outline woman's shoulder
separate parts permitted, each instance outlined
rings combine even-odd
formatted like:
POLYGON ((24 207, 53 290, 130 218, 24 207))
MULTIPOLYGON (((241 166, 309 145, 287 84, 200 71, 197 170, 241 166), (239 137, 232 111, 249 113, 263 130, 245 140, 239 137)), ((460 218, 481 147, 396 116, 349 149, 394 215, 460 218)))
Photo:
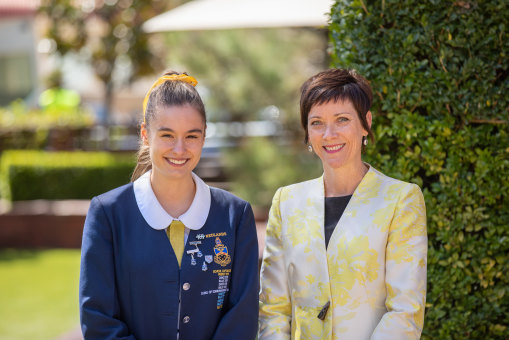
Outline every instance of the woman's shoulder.
POLYGON ((323 181, 322 176, 320 177, 303 181, 287 185, 279 188, 278 192, 284 193, 293 192, 306 191, 316 187, 317 186, 323 185, 323 181))
POLYGON ((317 185, 321 184, 322 179, 322 175, 320 177, 307 180, 300 182, 294 183, 284 186, 279 189, 283 190, 296 190, 308 188, 308 187, 317 185))
POLYGON ((291 201, 295 202, 291 204, 301 204, 305 198, 318 195, 323 191, 323 177, 319 177, 317 178, 308 180, 291 184, 284 186, 278 188, 273 197, 272 204, 276 205, 283 202, 291 201))
POLYGON ((413 183, 404 181, 396 178, 391 177, 374 168, 370 165, 370 171, 367 173, 372 173, 376 180, 382 183, 383 184, 393 187, 397 187, 401 189, 411 190, 414 189, 420 189, 418 185, 413 183))
POLYGON ((122 186, 118 187, 99 195, 94 197, 92 200, 96 200, 100 202, 103 207, 112 206, 116 204, 121 204, 127 200, 132 199, 133 193, 133 183, 129 183, 122 186))
POLYGON ((134 197, 134 193, 132 189, 132 183, 130 183, 116 188, 92 198, 87 215, 87 219, 93 221, 99 218, 99 219, 109 215, 127 215, 131 216, 131 213, 135 211, 136 203, 134 197))
POLYGON ((372 172, 382 181, 387 182, 393 184, 397 184, 403 186, 409 186, 418 185, 413 183, 412 183, 401 180, 387 175, 371 166, 370 167, 370 172, 372 172))

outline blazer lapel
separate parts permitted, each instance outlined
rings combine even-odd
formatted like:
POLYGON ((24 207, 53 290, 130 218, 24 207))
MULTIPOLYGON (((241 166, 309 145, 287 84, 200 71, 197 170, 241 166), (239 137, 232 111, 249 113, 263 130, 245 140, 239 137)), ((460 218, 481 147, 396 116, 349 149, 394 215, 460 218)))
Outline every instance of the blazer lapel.
MULTIPOLYGON (((297 298, 299 304, 322 306, 327 300, 330 293, 328 282, 328 273, 327 258, 325 247, 323 224, 324 218, 323 177, 306 182, 301 186, 282 194, 281 199, 282 218, 285 222, 286 227, 282 233, 288 243, 288 258, 292 259, 293 275, 297 275, 293 279, 301 282, 312 291, 321 293, 312 294, 304 293, 297 298), (318 287, 319 283, 324 286, 318 287)), ((302 292, 308 291, 302 287, 302 292)))
MULTIPOLYGON (((371 165, 369 169, 354 192, 345 210, 339 220, 333 232, 329 241, 329 246, 327 250, 327 256, 331 255, 331 252, 336 252, 333 245, 337 244, 341 237, 345 237, 349 238, 355 235, 358 235, 359 229, 358 230, 359 218, 362 214, 366 214, 370 211, 367 205, 372 199, 377 197, 378 189, 377 189, 380 185, 376 171, 371 165)), ((322 227, 324 222, 322 221, 322 227)))
POLYGON ((324 260, 326 259, 325 248, 324 221, 324 187, 323 176, 314 180, 310 181, 308 186, 306 187, 301 199, 305 200, 301 206, 305 206, 305 210, 304 214, 307 218, 316 222, 312 224, 307 224, 308 241, 310 246, 313 251, 319 258, 324 260))

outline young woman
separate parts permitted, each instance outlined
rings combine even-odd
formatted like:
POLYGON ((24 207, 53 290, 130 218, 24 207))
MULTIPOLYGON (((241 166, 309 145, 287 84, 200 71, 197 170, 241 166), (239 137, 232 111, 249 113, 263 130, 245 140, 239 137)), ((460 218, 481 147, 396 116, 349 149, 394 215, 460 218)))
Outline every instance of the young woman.
POLYGON ((368 82, 353 70, 332 69, 317 74, 303 84, 301 99, 301 120, 309 150, 314 152, 321 160, 324 172, 322 177, 281 188, 275 193, 269 218, 261 275, 260 312, 260 339, 346 339, 353 340, 386 339, 419 339, 423 327, 426 286, 426 258, 427 252, 426 215, 423 197, 418 186, 388 177, 362 161, 362 149, 371 134, 372 115, 370 111, 372 95, 368 82))
POLYGON ((206 119, 204 106, 195 88, 196 80, 186 74, 168 72, 155 82, 144 101, 144 119, 141 129, 142 144, 131 183, 115 189, 92 199, 84 227, 79 294, 82 331, 85 339, 255 339, 257 330, 258 314, 257 278, 258 252, 256 232, 252 209, 248 203, 222 190, 210 187, 192 172, 199 161, 205 137, 206 119))

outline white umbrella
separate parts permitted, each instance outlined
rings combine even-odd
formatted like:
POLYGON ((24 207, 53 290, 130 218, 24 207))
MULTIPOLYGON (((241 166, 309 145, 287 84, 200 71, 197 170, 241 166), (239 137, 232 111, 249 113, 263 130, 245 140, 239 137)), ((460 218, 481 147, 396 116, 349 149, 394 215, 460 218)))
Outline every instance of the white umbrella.
POLYGON ((330 0, 193 0, 174 9, 157 16, 149 20, 143 25, 143 29, 149 33, 155 32, 223 29, 277 27, 320 27, 328 25, 329 13, 334 1, 330 0))

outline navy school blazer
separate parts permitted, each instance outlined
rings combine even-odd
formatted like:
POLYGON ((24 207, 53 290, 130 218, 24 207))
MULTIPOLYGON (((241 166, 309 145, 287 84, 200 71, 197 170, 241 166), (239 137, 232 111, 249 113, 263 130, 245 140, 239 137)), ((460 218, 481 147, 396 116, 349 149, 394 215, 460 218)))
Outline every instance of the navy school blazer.
POLYGON ((258 247, 255 224, 252 209, 248 203, 221 189, 211 188, 211 208, 205 224, 200 230, 190 230, 180 268, 165 231, 152 229, 144 219, 137 205, 132 182, 92 199, 83 232, 79 289, 79 296, 81 327, 85 339, 135 339, 142 340, 176 339, 179 326, 179 340, 222 339, 255 339, 258 325, 258 247), (181 301, 179 316, 179 294, 181 301), (192 256, 187 252, 195 250, 192 256), (193 246, 194 241, 202 242, 193 246))

